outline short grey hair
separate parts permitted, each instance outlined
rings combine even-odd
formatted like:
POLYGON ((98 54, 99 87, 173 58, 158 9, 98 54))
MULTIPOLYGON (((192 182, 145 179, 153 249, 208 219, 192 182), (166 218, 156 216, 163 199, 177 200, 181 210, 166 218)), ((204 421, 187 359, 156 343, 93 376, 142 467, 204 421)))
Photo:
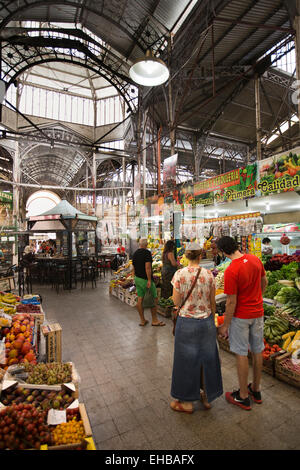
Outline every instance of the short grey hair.
POLYGON ((140 239, 139 244, 140 247, 142 248, 146 248, 148 244, 148 240, 146 239, 140 239))

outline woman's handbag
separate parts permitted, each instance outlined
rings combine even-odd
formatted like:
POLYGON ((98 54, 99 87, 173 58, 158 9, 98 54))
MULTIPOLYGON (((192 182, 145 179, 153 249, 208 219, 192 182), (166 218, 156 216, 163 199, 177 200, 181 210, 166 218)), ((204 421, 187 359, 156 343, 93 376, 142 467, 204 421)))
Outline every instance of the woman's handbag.
POLYGON ((191 295, 194 288, 198 279, 201 269, 201 267, 199 267, 197 274, 191 287, 186 297, 180 306, 181 307, 175 307, 174 306, 172 315, 173 323, 173 337, 175 334, 175 330, 177 319, 178 316, 180 311, 183 307, 190 296, 191 295))

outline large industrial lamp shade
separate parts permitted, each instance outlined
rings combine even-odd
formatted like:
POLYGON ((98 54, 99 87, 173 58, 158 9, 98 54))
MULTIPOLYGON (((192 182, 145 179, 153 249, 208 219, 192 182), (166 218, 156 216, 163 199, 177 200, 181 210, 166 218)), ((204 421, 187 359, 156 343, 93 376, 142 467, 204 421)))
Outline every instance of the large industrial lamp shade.
POLYGON ((168 80, 169 76, 169 70, 165 63, 161 59, 154 57, 151 50, 147 50, 145 57, 137 60, 131 67, 129 71, 129 75, 134 82, 140 85, 147 86, 151 87, 160 85, 164 83, 168 80))

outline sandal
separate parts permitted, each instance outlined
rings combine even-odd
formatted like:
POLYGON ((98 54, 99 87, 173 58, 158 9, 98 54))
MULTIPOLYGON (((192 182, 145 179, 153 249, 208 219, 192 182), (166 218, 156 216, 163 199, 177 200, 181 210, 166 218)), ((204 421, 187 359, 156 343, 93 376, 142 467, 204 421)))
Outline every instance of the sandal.
POLYGON ((164 322, 160 321, 159 323, 155 324, 152 323, 152 326, 165 326, 166 324, 164 322))
POLYGON ((193 408, 188 410, 184 408, 184 407, 181 402, 177 401, 173 401, 170 403, 170 407, 175 411, 184 412, 190 414, 192 414, 194 410, 193 409, 193 408))
POLYGON ((146 321, 144 323, 140 323, 139 326, 144 327, 142 326, 147 326, 145 325, 149 323, 148 320, 144 320, 146 321))

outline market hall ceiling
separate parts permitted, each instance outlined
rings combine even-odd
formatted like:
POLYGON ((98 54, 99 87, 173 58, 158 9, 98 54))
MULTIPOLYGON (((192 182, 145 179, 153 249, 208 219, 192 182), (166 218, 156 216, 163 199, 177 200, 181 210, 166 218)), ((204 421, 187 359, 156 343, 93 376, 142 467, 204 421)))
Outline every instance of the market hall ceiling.
POLYGON ((8 84, 12 83, 24 72, 38 66, 60 62, 67 63, 89 69, 101 88, 101 80, 114 86, 124 98, 129 109, 135 110, 131 81, 128 74, 130 65, 150 47, 154 52, 168 63, 171 71, 172 105, 168 99, 168 84, 155 88, 143 88, 143 104, 149 107, 152 117, 169 132, 169 125, 195 130, 199 136, 211 134, 254 146, 256 138, 255 115, 254 77, 256 73, 262 78, 262 129, 271 132, 271 127, 285 119, 291 114, 291 102, 288 98, 294 77, 271 68, 272 57, 262 57, 280 42, 293 45, 293 19, 296 4, 294 0, 185 0, 98 0, 46 1, 28 0, 0 1, 0 35, 2 42, 3 78, 8 84), (25 28, 24 21, 35 21, 39 23, 38 27, 25 28), (101 42, 90 35, 83 28, 100 38, 101 42), (282 96, 287 98, 283 104, 282 96))

